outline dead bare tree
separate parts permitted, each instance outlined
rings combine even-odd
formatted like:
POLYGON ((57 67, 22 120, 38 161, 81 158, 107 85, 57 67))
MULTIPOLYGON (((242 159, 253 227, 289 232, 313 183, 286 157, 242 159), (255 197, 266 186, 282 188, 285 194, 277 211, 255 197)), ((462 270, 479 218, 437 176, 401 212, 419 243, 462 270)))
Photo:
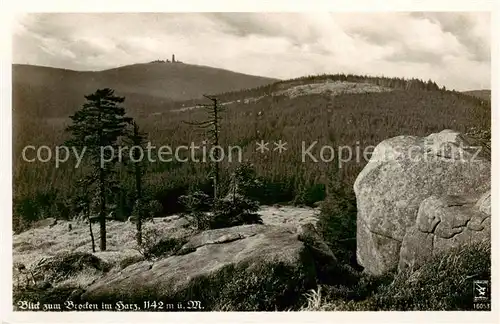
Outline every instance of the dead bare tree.
MULTIPOLYGON (((218 101, 218 98, 205 95, 203 96, 213 102, 210 104, 200 104, 199 107, 204 108, 208 116, 206 120, 195 122, 186 122, 187 124, 192 125, 204 130, 207 129, 206 133, 207 133, 212 148, 219 147, 219 140, 221 113, 222 109, 218 101)), ((211 169, 211 174, 213 185, 214 208, 216 208, 219 199, 220 173, 220 153, 218 149, 212 149, 213 159, 211 169)))

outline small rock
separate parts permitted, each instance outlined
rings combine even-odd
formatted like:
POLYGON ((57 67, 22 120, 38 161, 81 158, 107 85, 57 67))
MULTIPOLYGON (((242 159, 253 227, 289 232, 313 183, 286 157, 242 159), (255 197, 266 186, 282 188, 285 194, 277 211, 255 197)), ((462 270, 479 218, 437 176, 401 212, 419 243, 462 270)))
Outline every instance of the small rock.
POLYGON ((85 290, 81 288, 76 288, 78 289, 73 290, 68 298, 69 301, 78 302, 82 301, 81 300, 81 297, 85 290))
POLYGON ((480 212, 485 213, 483 214, 491 215, 491 191, 488 191, 479 198, 476 205, 480 212))
POLYGON ((316 201, 318 202, 314 202, 313 205, 315 208, 320 208, 322 206, 323 202, 324 201, 316 201))
POLYGON ((39 282, 36 284, 36 288, 39 289, 48 289, 52 287, 52 284, 49 282, 44 280, 44 281, 39 282))

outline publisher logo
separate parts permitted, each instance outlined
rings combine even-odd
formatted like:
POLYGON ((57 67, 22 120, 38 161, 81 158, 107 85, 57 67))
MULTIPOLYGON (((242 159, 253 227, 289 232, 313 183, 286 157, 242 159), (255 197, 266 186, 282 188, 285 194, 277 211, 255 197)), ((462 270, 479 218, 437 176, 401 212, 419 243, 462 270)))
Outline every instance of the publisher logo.
POLYGON ((473 283, 473 290, 474 302, 488 302, 490 299, 490 284, 489 280, 474 280, 473 283))

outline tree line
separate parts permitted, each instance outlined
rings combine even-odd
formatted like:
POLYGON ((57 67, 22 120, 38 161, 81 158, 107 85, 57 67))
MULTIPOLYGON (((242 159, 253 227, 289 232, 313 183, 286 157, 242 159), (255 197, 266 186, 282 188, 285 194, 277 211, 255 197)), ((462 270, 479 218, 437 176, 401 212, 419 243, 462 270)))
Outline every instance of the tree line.
POLYGON ((363 75, 359 75, 339 73, 337 74, 329 74, 311 75, 290 79, 278 81, 270 84, 248 89, 227 92, 219 94, 218 97, 224 101, 229 101, 243 98, 244 97, 254 97, 262 95, 268 95, 277 90, 279 90, 285 87, 290 87, 307 83, 329 81, 354 82, 358 83, 361 82, 371 83, 377 85, 393 89, 406 90, 412 90, 435 91, 441 90, 446 91, 445 87, 440 88, 434 81, 430 80, 426 81, 415 78, 410 79, 394 77, 386 77, 382 76, 378 77, 363 75))

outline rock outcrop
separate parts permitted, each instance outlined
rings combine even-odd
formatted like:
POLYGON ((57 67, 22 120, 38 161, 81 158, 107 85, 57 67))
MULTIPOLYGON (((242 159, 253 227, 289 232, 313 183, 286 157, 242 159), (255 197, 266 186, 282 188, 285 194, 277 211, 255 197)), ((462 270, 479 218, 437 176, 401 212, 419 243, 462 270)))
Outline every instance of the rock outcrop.
MULTIPOLYGON (((479 155, 476 148, 471 148, 467 139, 460 134, 450 130, 440 132, 423 138, 412 136, 399 136, 381 142, 375 149, 369 162, 357 177, 354 185, 357 201, 357 259, 367 272, 373 274, 381 274, 398 266, 400 259, 402 243, 406 234, 427 242, 434 240, 432 232, 426 232, 415 226, 421 203, 433 195, 435 200, 427 200, 425 204, 439 204, 439 197, 448 196, 461 196, 460 201, 472 201, 490 189, 490 162, 479 155)), ((440 219, 441 225, 438 231, 459 231, 455 227, 455 222, 462 223, 469 217, 471 226, 479 220, 473 216, 458 216, 455 220, 444 207, 440 210, 447 216, 429 215, 429 208, 422 206, 422 212, 421 221, 425 222, 426 217, 436 217, 440 219)), ((427 230, 435 224, 427 218, 428 226, 427 230)), ((425 250, 430 244, 423 244, 420 249, 425 250)), ((413 251, 405 251, 404 255, 410 255, 413 251)), ((414 252, 420 255, 426 252, 414 252)), ((443 243, 445 248, 450 243, 443 243)), ((405 243, 405 250, 409 247, 405 243)))
MULTIPOLYGON (((265 225, 243 225, 235 227, 204 231, 194 236, 172 256, 154 262, 144 261, 131 265, 116 273, 111 273, 91 285, 81 297, 82 301, 97 302, 117 299, 129 303, 139 303, 141 307, 145 299, 176 303, 180 301, 195 300, 200 301, 205 308, 210 310, 227 308, 243 310, 285 308, 290 306, 308 289, 314 287, 320 270, 336 271, 337 262, 333 254, 326 245, 319 241, 313 230, 309 229, 298 232, 281 227, 265 225), (314 259, 317 254, 322 256, 321 264, 329 266, 322 269, 316 269, 314 259), (255 292, 250 296, 241 296, 241 290, 255 292)), ((331 278, 343 278, 333 274, 331 278)))
POLYGON ((399 269, 402 270, 408 267, 416 267, 420 266, 435 254, 464 244, 490 240, 491 230, 490 191, 479 197, 457 196, 429 197, 422 202, 419 209, 415 225, 409 228, 403 240, 400 254, 399 269))

